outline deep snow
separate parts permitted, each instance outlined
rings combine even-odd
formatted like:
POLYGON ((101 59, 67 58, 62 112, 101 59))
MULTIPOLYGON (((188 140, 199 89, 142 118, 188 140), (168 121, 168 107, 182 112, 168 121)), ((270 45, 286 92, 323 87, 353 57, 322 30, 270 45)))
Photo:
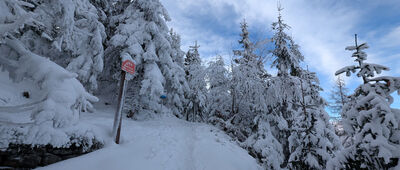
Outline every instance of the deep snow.
POLYGON ((97 131, 103 131, 104 137, 108 137, 106 147, 85 155, 67 160, 38 169, 47 169, 51 170, 62 169, 80 169, 84 170, 113 169, 123 170, 126 169, 155 170, 245 170, 260 169, 255 160, 244 150, 231 141, 229 137, 215 128, 205 124, 187 122, 174 118, 162 118, 158 120, 140 122, 129 119, 124 119, 122 123, 122 136, 120 145, 113 143, 110 137, 112 124, 113 108, 102 108, 103 111, 99 111, 95 113, 83 115, 80 122, 96 126, 97 131))

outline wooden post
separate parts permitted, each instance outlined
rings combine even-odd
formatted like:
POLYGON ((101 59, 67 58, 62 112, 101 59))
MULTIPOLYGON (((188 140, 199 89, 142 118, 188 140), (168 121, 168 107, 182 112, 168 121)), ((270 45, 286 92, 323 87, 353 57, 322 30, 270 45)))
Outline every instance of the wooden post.
POLYGON ((124 103, 126 87, 128 83, 128 80, 132 79, 132 76, 130 76, 126 77, 127 72, 130 74, 134 74, 135 70, 135 63, 134 61, 128 53, 123 53, 121 57, 122 59, 122 63, 121 68, 122 72, 121 73, 120 88, 118 102, 118 107, 114 118, 114 122, 113 127, 112 136, 115 140, 116 143, 119 144, 120 138, 122 119, 122 111, 124 103))
POLYGON ((116 112, 115 115, 113 129, 113 138, 114 138, 116 143, 119 144, 120 138, 121 127, 122 121, 122 109, 124 102, 125 94, 125 90, 127 83, 125 76, 126 78, 126 72, 122 70, 120 84, 120 88, 118 100, 118 107, 116 112))

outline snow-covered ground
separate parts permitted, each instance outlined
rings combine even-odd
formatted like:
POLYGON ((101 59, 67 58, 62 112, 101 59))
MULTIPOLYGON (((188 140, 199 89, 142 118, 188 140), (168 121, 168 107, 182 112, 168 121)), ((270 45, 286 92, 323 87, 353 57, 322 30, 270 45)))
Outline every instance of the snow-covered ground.
MULTIPOLYGON (((85 170, 112 169, 125 170, 123 169, 154 170, 246 170, 261 169, 254 159, 247 152, 236 144, 225 134, 219 130, 211 126, 205 124, 188 122, 172 117, 159 118, 158 120, 146 121, 135 121, 131 119, 124 118, 122 124, 121 141, 120 145, 115 144, 111 137, 111 133, 115 108, 111 106, 104 105, 104 101, 100 101, 94 107, 98 110, 93 113, 82 113, 78 124, 71 127, 58 129, 59 132, 51 132, 57 134, 78 134, 90 138, 94 138, 105 143, 105 147, 99 150, 74 158, 66 160, 44 167, 37 168, 50 170, 63 169, 85 170)), ((9 112, 10 108, 14 106, 35 102, 40 95, 35 93, 39 89, 36 87, 32 87, 29 82, 25 81, 21 83, 12 83, 6 72, 0 72, 0 94, 1 98, 0 107, 0 126, 7 127, 9 122, 16 125, 20 124, 22 125, 31 123, 29 106, 24 112, 9 112), (27 99, 22 96, 22 91, 27 91, 31 92, 31 98, 27 99)), ((42 143, 36 141, 21 138, 20 142, 35 143, 42 143)), ((29 127, 24 131, 29 136, 31 132, 29 127)))
POLYGON ((247 170, 260 169, 255 160, 244 150, 232 142, 228 136, 211 126, 204 124, 186 122, 175 118, 164 118, 157 120, 140 122, 129 119, 124 119, 122 126, 122 139, 120 145, 114 144, 109 137, 111 133, 113 110, 112 108, 102 108, 103 111, 99 111, 95 113, 83 115, 80 122, 95 126, 97 131, 103 131, 104 137, 108 137, 105 148, 93 152, 85 155, 67 160, 38 169, 47 169, 51 170, 62 169, 80 169, 85 170, 112 169, 125 170, 123 169, 154 170, 247 170))

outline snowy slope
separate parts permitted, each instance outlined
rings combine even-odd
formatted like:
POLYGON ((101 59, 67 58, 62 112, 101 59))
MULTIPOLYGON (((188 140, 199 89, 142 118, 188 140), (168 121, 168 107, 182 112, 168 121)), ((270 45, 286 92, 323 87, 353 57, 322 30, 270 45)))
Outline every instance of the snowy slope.
POLYGON ((245 170, 260 169, 255 160, 242 149, 231 141, 229 137, 218 130, 206 124, 189 123, 175 118, 163 118, 159 120, 139 122, 128 119, 123 119, 122 136, 122 141, 120 145, 114 144, 109 137, 111 132, 113 108, 102 108, 95 114, 90 114, 82 115, 80 125, 84 124, 88 126, 96 126, 97 131, 103 131, 96 134, 104 134, 103 139, 108 137, 106 147, 99 150, 85 155, 67 160, 38 169, 47 169, 51 170, 62 169, 80 169, 85 170, 112 169, 125 170, 123 169, 152 170, 245 170))

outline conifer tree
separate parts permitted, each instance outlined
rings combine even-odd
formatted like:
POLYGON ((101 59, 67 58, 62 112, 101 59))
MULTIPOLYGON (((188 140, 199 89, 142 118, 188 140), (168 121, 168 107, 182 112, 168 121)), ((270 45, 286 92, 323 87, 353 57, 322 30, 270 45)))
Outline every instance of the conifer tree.
POLYGON ((282 8, 278 6, 279 15, 278 17, 278 21, 273 23, 272 26, 274 33, 272 40, 275 46, 274 50, 272 52, 274 59, 272 64, 278 71, 277 77, 270 78, 266 92, 266 95, 268 103, 268 107, 269 119, 273 134, 278 141, 282 144, 283 150, 283 160, 282 167, 286 167, 289 159, 290 154, 288 137, 290 136, 293 121, 298 110, 301 97, 300 82, 301 71, 300 62, 303 61, 303 56, 298 49, 299 47, 293 40, 291 36, 287 35, 285 30, 291 28, 283 22, 281 14, 282 8))
POLYGON ((184 58, 185 54, 184 51, 181 50, 181 38, 179 34, 177 34, 171 27, 170 32, 171 42, 171 46, 173 50, 172 53, 172 57, 173 61, 177 63, 177 64, 183 68, 184 66, 184 58))
POLYGON ((272 28, 275 32, 272 39, 274 43, 275 47, 272 53, 275 57, 273 61, 272 65, 278 69, 278 76, 287 76, 289 70, 292 75, 296 75, 296 70, 300 67, 299 65, 304 59, 303 55, 299 52, 299 47, 293 40, 291 36, 287 35, 285 30, 290 28, 290 26, 284 23, 281 15, 282 7, 278 6, 279 15, 278 17, 278 21, 272 24, 272 28))
POLYGON ((342 116, 343 118, 342 112, 343 106, 349 101, 348 94, 348 88, 345 87, 346 85, 342 77, 338 76, 336 80, 336 82, 330 94, 330 98, 332 102, 329 105, 330 111, 337 116, 340 116, 340 118, 334 121, 335 130, 336 134, 340 137, 342 141, 342 145, 347 145, 351 140, 351 139, 342 128, 342 116))
POLYGON ((263 64, 258 56, 254 52, 254 45, 249 38, 249 33, 247 29, 247 23, 244 21, 241 25, 242 33, 240 34, 241 38, 238 43, 242 45, 242 50, 234 50, 235 55, 240 58, 235 59, 236 64, 233 68, 232 73, 232 87, 235 98, 233 105, 234 105, 232 116, 230 122, 231 126, 228 126, 229 131, 242 142, 253 133, 254 122, 253 121, 256 115, 262 113, 266 110, 265 99, 263 95, 266 87, 264 76, 266 72, 262 66, 263 64))
POLYGON ((394 99, 389 95, 400 88, 399 84, 400 78, 387 76, 375 77, 375 74, 380 74, 382 70, 390 70, 386 67, 381 65, 364 62, 367 60, 367 55, 363 50, 369 48, 367 43, 357 44, 357 34, 356 36, 355 46, 346 47, 346 50, 355 51, 352 55, 355 59, 356 65, 347 66, 339 70, 334 74, 338 75, 344 73, 349 76, 353 73, 357 72, 357 76, 362 78, 363 84, 358 87, 352 95, 350 95, 351 100, 343 106, 343 125, 345 130, 353 140, 330 164, 333 168, 338 169, 386 169, 397 166, 398 168, 400 152, 398 148, 400 148, 399 141, 399 122, 396 118, 395 112, 390 107, 394 99))
POLYGON ((332 91, 331 92, 330 97, 333 102, 334 103, 331 103, 329 107, 331 108, 332 113, 337 114, 335 115, 340 115, 342 111, 343 106, 345 105, 348 100, 347 96, 348 92, 348 88, 346 88, 346 85, 343 79, 339 76, 338 76, 336 80, 335 85, 332 91))
POLYGON ((207 83, 209 86, 207 96, 207 106, 208 118, 208 122, 214 125, 223 130, 226 130, 226 122, 230 117, 231 98, 229 90, 230 82, 228 75, 228 71, 225 67, 224 59, 220 56, 217 56, 215 61, 208 62, 210 63, 206 70, 207 83))
POLYGON ((242 50, 234 50, 234 54, 240 57, 234 60, 236 65, 233 66, 232 71, 232 79, 231 90, 234 97, 232 111, 232 115, 233 115, 228 124, 228 132, 232 133, 239 141, 243 141, 242 145, 249 150, 249 153, 259 161, 264 167, 272 169, 279 169, 282 162, 282 147, 272 134, 268 119, 267 112, 265 92, 268 75, 264 68, 263 62, 260 56, 255 54, 255 44, 250 41, 247 23, 244 20, 241 24, 242 33, 240 34, 241 38, 238 43, 242 45, 242 50))
POLYGON ((206 121, 205 108, 206 110, 206 91, 205 74, 205 70, 201 63, 201 59, 198 50, 200 46, 198 46, 196 41, 194 46, 190 46, 190 48, 186 55, 185 62, 184 61, 186 75, 186 79, 188 83, 190 90, 186 95, 186 97, 189 101, 185 108, 185 114, 186 120, 191 121, 206 121))
MULTIPOLYGON (((182 117, 183 109, 186 102, 184 95, 188 88, 183 69, 177 61, 176 48, 175 49, 171 45, 172 40, 166 22, 170 20, 168 13, 159 0, 136 0, 132 1, 126 0, 114 2, 111 11, 112 16, 109 16, 108 26, 108 30, 113 33, 108 42, 107 55, 105 69, 103 76, 104 79, 109 79, 113 77, 115 81, 119 79, 121 61, 120 57, 124 55, 129 55, 135 60, 136 64, 135 73, 128 86, 125 105, 134 113, 132 118, 142 119, 155 116, 164 113, 172 114, 178 117, 182 117), (167 99, 161 99, 160 95, 165 95, 167 99)), ((119 87, 116 84, 111 87, 119 87)))
POLYGON ((260 164, 267 169, 281 169, 281 165, 284 161, 283 150, 281 143, 274 137, 271 126, 269 123, 269 119, 268 115, 264 114, 260 114, 255 117, 255 121, 257 126, 257 131, 250 136, 244 143, 245 148, 250 152, 248 153, 258 160, 260 164))
POLYGON ((319 85, 319 81, 315 74, 315 73, 303 70, 301 73, 301 78, 299 84, 301 92, 301 99, 299 103, 299 108, 296 114, 296 118, 292 125, 291 132, 289 139, 290 156, 288 162, 289 162, 288 169, 326 169, 326 165, 327 161, 333 158, 335 152, 341 148, 341 146, 338 138, 334 132, 333 128, 329 122, 329 115, 325 112, 324 107, 326 103, 318 93, 323 90, 319 85))

